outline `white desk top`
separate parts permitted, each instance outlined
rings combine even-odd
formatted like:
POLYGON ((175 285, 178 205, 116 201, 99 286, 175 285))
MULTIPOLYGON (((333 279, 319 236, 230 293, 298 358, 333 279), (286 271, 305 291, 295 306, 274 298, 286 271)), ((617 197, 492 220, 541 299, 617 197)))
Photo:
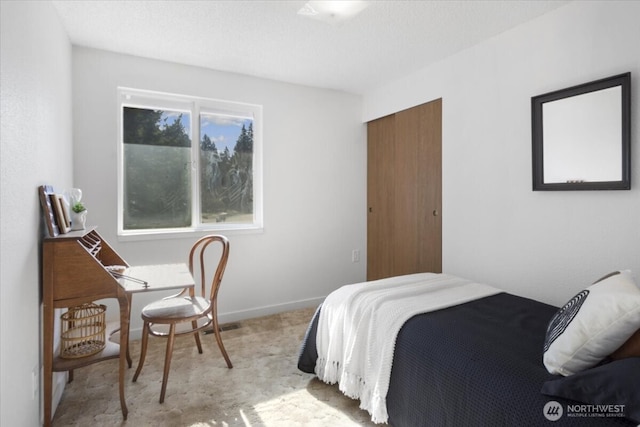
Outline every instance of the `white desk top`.
POLYGON ((195 282, 186 264, 162 264, 160 265, 150 265, 129 267, 125 269, 118 281, 127 293, 133 293, 187 288, 194 288, 195 282), (138 281, 144 281, 148 284, 141 283, 138 281))

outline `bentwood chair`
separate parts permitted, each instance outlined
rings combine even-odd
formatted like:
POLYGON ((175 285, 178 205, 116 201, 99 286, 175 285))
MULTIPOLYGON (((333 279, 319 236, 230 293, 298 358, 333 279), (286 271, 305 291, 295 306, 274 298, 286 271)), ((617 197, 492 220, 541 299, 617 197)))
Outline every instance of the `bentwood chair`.
POLYGON ((142 311, 143 326, 140 358, 139 363, 133 378, 133 383, 137 380, 145 360, 149 335, 166 338, 167 342, 161 391, 159 402, 163 404, 165 395, 175 336, 189 334, 194 335, 198 351, 202 355, 202 348, 199 332, 204 329, 212 326, 216 340, 228 367, 232 369, 232 364, 222 342, 217 317, 217 296, 228 259, 229 253, 229 243, 226 237, 219 235, 211 235, 200 238, 193 246, 189 255, 189 268, 195 279, 199 279, 201 296, 193 296, 185 295, 185 291, 173 296, 146 305, 142 311), (215 256, 217 264, 212 280, 209 283, 207 275, 215 264, 207 268, 208 264, 205 258, 206 250, 212 243, 220 243, 221 248, 219 256, 215 256), (206 290, 206 284, 211 283, 208 296, 206 290), (186 326, 176 330, 177 325, 186 326), (164 330, 158 329, 159 325, 164 326, 164 330), (165 326, 169 327, 168 333, 165 326))

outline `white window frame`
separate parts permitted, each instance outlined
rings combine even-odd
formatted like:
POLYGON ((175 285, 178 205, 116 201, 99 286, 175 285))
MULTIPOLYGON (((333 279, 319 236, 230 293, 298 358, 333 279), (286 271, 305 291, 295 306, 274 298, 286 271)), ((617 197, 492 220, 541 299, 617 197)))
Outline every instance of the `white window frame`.
POLYGON ((191 236, 195 233, 220 232, 227 234, 263 233, 263 167, 262 106, 260 105, 182 95, 122 87, 118 87, 118 114, 117 175, 118 239, 125 241, 191 236), (134 107, 154 109, 166 109, 187 112, 191 114, 191 154, 192 172, 191 176, 192 200, 192 227, 125 230, 123 221, 124 203, 124 156, 123 133, 123 107, 134 107), (200 172, 199 168, 200 126, 200 112, 207 114, 215 114, 253 118, 253 224, 235 224, 223 222, 215 223, 200 223, 200 172))

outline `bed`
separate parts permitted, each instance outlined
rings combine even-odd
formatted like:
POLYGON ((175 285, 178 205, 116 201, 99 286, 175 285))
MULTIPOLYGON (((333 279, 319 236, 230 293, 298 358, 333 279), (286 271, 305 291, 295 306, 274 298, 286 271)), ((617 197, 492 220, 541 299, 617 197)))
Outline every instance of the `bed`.
MULTIPOLYGON (((424 273, 396 278, 342 287, 328 296, 312 318, 300 348, 298 367, 301 371, 316 375, 325 382, 336 383, 347 396, 360 399, 362 408, 368 410, 376 423, 387 423, 394 427, 439 426, 528 426, 532 425, 577 426, 636 426, 640 421, 640 357, 626 357, 615 360, 605 357, 595 365, 570 375, 552 375, 543 360, 550 351, 547 347, 548 330, 557 325, 558 313, 572 315, 573 325, 583 321, 581 312, 588 313, 590 303, 600 306, 602 301, 591 301, 597 293, 593 289, 580 310, 566 310, 489 287, 481 291, 465 288, 463 293, 477 294, 457 303, 445 302, 420 313, 410 308, 394 339, 387 330, 382 332, 390 343, 392 361, 382 393, 384 412, 368 402, 375 399, 342 383, 373 383, 372 377, 365 377, 365 372, 379 366, 369 360, 382 346, 377 342, 370 354, 352 356, 368 344, 355 343, 353 338, 342 337, 341 349, 349 356, 333 364, 338 371, 347 369, 352 357, 364 360, 360 378, 325 373, 326 338, 332 332, 326 316, 343 325, 340 334, 352 324, 371 324, 376 331, 395 321, 384 320, 379 323, 369 323, 368 316, 386 316, 383 309, 391 304, 388 295, 409 285, 412 290, 399 299, 398 304, 407 304, 411 307, 423 304, 415 293, 419 283, 450 279, 455 283, 470 282, 453 276, 424 273), (353 309, 356 299, 362 299, 365 303, 353 309), (362 297, 363 292, 373 292, 376 296, 362 297)), ((617 347, 634 333, 631 328, 640 329, 640 287, 628 288, 639 295, 623 295, 622 299, 633 304, 630 324, 613 345, 617 347)), ((372 341, 374 332, 358 332, 372 341)), ((575 309, 575 297, 567 305, 575 309)), ((559 342, 566 337, 556 333, 559 342)), ((565 321, 564 330, 570 330, 565 321)))

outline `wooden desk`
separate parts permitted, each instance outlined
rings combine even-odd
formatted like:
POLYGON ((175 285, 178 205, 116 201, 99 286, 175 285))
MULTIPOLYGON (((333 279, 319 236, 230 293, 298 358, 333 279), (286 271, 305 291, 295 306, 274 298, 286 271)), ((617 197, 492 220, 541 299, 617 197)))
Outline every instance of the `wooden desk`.
POLYGON ((43 244, 43 372, 44 426, 50 426, 52 419, 52 373, 58 371, 69 371, 71 380, 74 369, 86 366, 105 360, 119 358, 119 391, 121 408, 125 421, 128 413, 124 391, 124 375, 127 363, 131 366, 128 346, 130 322, 131 302, 133 293, 186 288, 192 295, 194 288, 194 281, 185 264, 169 264, 126 268, 123 274, 147 281, 148 287, 126 279, 116 279, 106 267, 114 265, 128 266, 127 262, 120 257, 98 233, 94 228, 45 238, 43 244), (53 354, 54 314, 56 308, 67 308, 106 298, 116 298, 119 304, 119 328, 107 331, 104 350, 91 356, 70 359, 60 357, 53 354), (120 345, 109 340, 110 335, 120 329, 120 345))
POLYGON ((52 373, 58 371, 70 371, 70 380, 74 369, 86 366, 105 360, 119 358, 119 389, 121 409, 125 420, 128 413, 124 392, 124 374, 126 367, 126 353, 128 340, 130 303, 128 295, 106 268, 105 265, 128 265, 96 231, 92 229, 76 231, 44 239, 43 244, 43 371, 44 426, 50 426, 52 415, 52 373), (126 345, 119 345, 107 339, 115 330, 109 331, 105 338, 105 346, 103 350, 91 356, 76 358, 63 358, 53 354, 55 309, 72 307, 106 298, 118 299, 120 314, 121 341, 126 345))

